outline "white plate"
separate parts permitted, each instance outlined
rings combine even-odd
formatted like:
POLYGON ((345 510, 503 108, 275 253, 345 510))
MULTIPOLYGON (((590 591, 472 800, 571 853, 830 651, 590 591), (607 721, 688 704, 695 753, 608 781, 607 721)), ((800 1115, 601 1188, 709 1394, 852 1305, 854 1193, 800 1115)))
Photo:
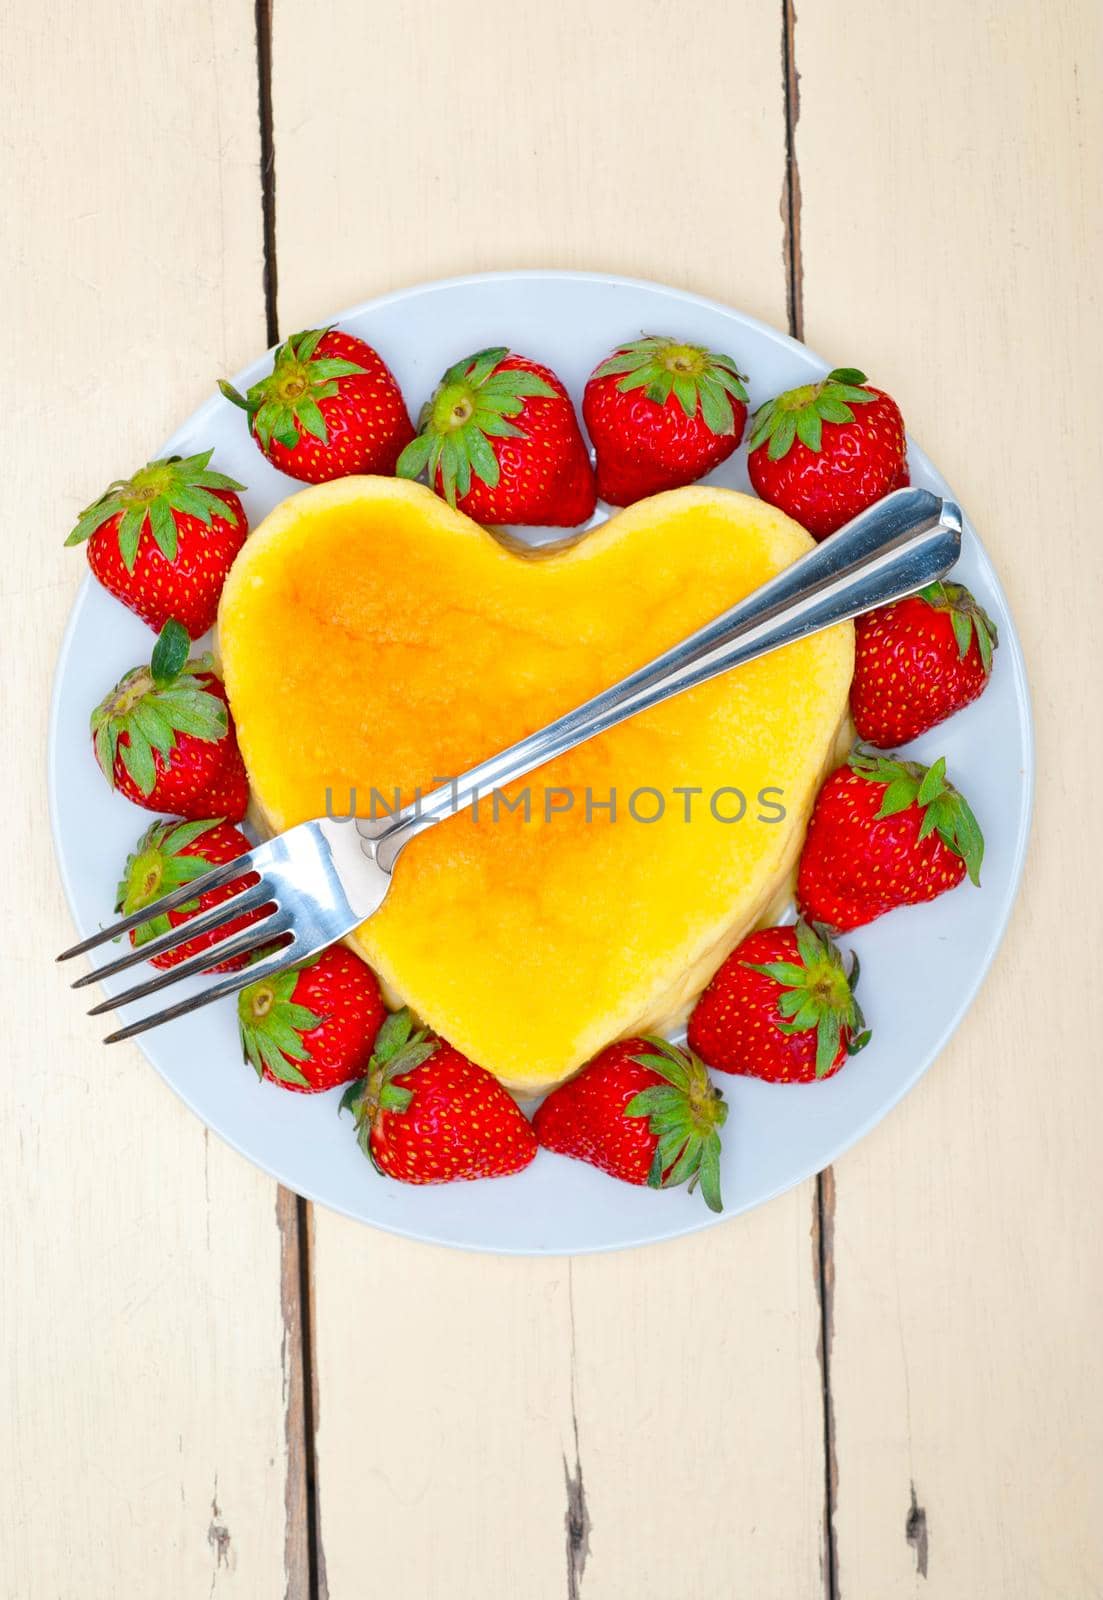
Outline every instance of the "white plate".
MULTIPOLYGON (((1021 651, 1000 584, 979 539, 969 527, 958 572, 998 623, 1001 638, 993 679, 982 700, 914 744, 909 753, 928 761, 941 753, 978 815, 987 843, 980 890, 967 885, 927 906, 897 911, 843 941, 862 958, 861 1000, 874 1035, 870 1047, 825 1084, 781 1087, 718 1074, 730 1104, 723 1155, 724 1218, 718 1219, 685 1190, 658 1192, 617 1183, 587 1166, 543 1151, 522 1175, 488 1182, 418 1188, 382 1179, 358 1150, 349 1119, 337 1115, 337 1093, 304 1098, 259 1081, 241 1059, 232 1000, 147 1035, 139 1042, 152 1064, 211 1129, 290 1188, 357 1219, 412 1237, 463 1247, 520 1253, 581 1252, 661 1240, 730 1219, 822 1169, 882 1118, 929 1066, 962 1018, 995 954, 1017 890, 1028 836, 1033 770, 1031 719, 1021 651)), ((616 343, 648 330, 732 353, 750 377, 751 404, 821 375, 829 365, 779 332, 726 307, 658 285, 586 273, 516 272, 454 280, 405 290, 350 310, 334 320, 377 347, 394 370, 414 415, 446 366, 477 348, 504 343, 556 369, 577 401, 591 369, 616 343)), ((49 734, 49 784, 52 822, 65 890, 82 936, 109 919, 122 863, 150 817, 109 791, 94 762, 88 732, 88 713, 127 668, 148 658, 153 634, 89 578, 79 593, 60 653, 49 734)), ((252 526, 299 485, 267 465, 247 434, 240 412, 214 394, 159 453, 192 453, 214 445, 214 464, 249 486, 244 500, 252 526)), ((947 495, 948 485, 913 443, 910 452, 912 482, 947 495)), ((745 448, 708 479, 746 491, 745 448)), ((242 390, 271 366, 267 355, 234 379, 242 390)), ((138 464, 106 461, 104 479, 138 464)), ((860 349, 835 352, 839 360, 862 362, 860 349)))

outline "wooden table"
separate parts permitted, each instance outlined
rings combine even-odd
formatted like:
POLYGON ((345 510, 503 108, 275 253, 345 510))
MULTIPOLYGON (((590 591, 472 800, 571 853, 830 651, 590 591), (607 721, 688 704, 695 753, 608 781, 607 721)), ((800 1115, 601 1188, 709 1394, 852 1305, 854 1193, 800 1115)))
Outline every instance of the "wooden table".
POLYGON ((405 1600, 833 1600, 1083 1599, 1103 1593, 1100 1210, 1099 751, 1103 338, 1100 178, 1103 29, 1093 0, 803 0, 797 16, 777 0, 624 0, 387 5, 378 0, 113 4, 6 1, 2 156, 5 316, 3 505, 7 1087, 1 1103, 0 1594, 12 1600, 225 1596, 405 1600), (132 1049, 108 1054, 50 962, 70 932, 48 840, 41 753, 52 664, 84 563, 60 544, 73 515, 111 477, 144 461, 180 418, 265 343, 340 306, 408 282, 481 268, 549 265, 622 271, 704 291, 790 329, 888 387, 969 508, 1001 570, 1025 643, 1035 696, 1041 777, 1027 884, 996 968, 952 1045, 910 1099, 835 1169, 730 1226, 668 1247, 575 1262, 480 1258, 411 1245, 301 1205, 207 1134, 132 1049))

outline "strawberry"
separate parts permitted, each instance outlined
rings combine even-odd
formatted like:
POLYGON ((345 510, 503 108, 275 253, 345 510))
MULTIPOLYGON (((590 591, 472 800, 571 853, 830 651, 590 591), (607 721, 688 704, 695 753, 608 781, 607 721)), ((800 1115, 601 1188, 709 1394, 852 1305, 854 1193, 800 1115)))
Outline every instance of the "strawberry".
POLYGON ((859 745, 845 764, 830 774, 815 802, 798 868, 797 902, 806 919, 843 931, 865 924, 897 906, 929 901, 955 887, 967 876, 977 885, 984 847, 980 828, 966 800, 946 781, 944 757, 928 767, 867 751, 859 745))
POLYGON ((375 974, 344 945, 332 945, 314 959, 245 988, 238 996, 239 1029, 245 1057, 259 1076, 295 1092, 322 1092, 361 1076, 367 1067, 378 1032, 386 1015, 375 974))
POLYGON ((149 666, 132 668, 92 713, 91 727, 95 757, 110 786, 143 808, 194 820, 219 815, 233 822, 243 819, 249 800, 248 783, 223 685, 208 654, 188 661, 189 640, 185 628, 171 619, 160 633, 149 666))
MULTIPOLYGON (((207 819, 187 822, 159 821, 151 824, 128 859, 118 890, 116 912, 131 915, 162 896, 207 872, 210 868, 240 856, 251 848, 248 839, 236 828, 221 820, 207 819)), ((136 948, 222 902, 256 880, 252 875, 206 892, 180 908, 144 923, 130 931, 130 943, 136 948)), ((218 935, 234 935, 259 920, 260 910, 238 917, 167 952, 150 957, 151 965, 167 969, 213 945, 218 935)), ((215 972, 240 970, 250 957, 242 955, 204 970, 215 972)))
POLYGON ((719 1173, 720 1131, 728 1111, 720 1091, 711 1082, 703 1064, 697 1057, 660 1039, 643 1036, 612 1044, 543 1101, 534 1118, 537 1141, 545 1148, 587 1162, 624 1182, 664 1189, 688 1181, 691 1190, 700 1182, 702 1196, 712 1211, 722 1210, 719 1173))
POLYGON ((414 435, 402 393, 390 369, 374 349, 364 341, 331 327, 297 333, 276 349, 272 373, 251 386, 244 397, 225 380, 218 380, 222 395, 246 412, 251 433, 263 455, 278 469, 294 478, 314 484, 354 474, 393 475, 398 455, 414 435))
POLYGON ((86 542, 89 566, 99 583, 157 632, 173 617, 196 639, 213 625, 226 575, 249 530, 245 513, 235 491, 244 486, 208 467, 211 450, 187 458, 173 457, 152 461, 127 480, 116 480, 80 517, 64 543, 68 546, 86 542))
POLYGON ((857 618, 855 671, 851 691, 851 709, 858 734, 864 741, 886 748, 909 742, 975 700, 987 686, 999 637, 994 624, 966 587, 956 583, 938 582, 908 597, 857 618))
POLYGON ((406 1009, 388 1016, 379 1031, 366 1075, 346 1090, 339 1109, 352 1111, 360 1146, 381 1173, 407 1183, 425 1184, 503 1176, 523 1170, 534 1158, 537 1146, 531 1125, 498 1080, 443 1041, 430 1038, 424 1030, 414 1030, 410 1013, 406 1009))
POLYGON ((571 527, 588 520, 595 508, 596 494, 590 460, 566 389, 550 369, 500 347, 478 352, 450 367, 420 414, 418 435, 399 457, 397 475, 416 479, 424 470, 437 493, 477 521, 571 527))
POLYGON ((749 443, 748 469, 752 484, 759 496, 792 517, 817 539, 823 539, 876 501, 909 483, 904 422, 897 405, 886 393, 866 384, 865 375, 856 369, 834 369, 824 380, 785 392, 763 405, 755 412, 749 443))
POLYGON ((848 976, 839 951, 825 929, 812 927, 801 917, 795 927, 774 927, 756 931, 744 938, 718 970, 693 1009, 688 1028, 689 1044, 712 1068, 775 1082, 810 1082, 832 1076, 870 1037, 854 997, 859 965, 855 956, 848 976))
POLYGON ((592 374, 583 393, 583 416, 596 452, 597 493, 605 501, 621 507, 658 492, 693 483, 733 454, 742 437, 747 411, 745 381, 732 357, 668 338, 649 336, 618 347, 592 374))

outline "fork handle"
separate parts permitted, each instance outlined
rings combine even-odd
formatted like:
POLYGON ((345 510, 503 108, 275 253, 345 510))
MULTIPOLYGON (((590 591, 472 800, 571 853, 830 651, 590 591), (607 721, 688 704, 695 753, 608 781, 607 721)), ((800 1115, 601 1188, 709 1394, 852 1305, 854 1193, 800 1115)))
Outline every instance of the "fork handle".
POLYGON ((920 489, 909 487, 884 498, 720 616, 606 690, 407 807, 383 829, 360 825, 380 867, 389 872, 402 848, 421 831, 467 807, 473 799, 514 782, 558 756, 635 715, 739 665, 908 594, 946 575, 960 555, 962 524, 958 505, 920 489))

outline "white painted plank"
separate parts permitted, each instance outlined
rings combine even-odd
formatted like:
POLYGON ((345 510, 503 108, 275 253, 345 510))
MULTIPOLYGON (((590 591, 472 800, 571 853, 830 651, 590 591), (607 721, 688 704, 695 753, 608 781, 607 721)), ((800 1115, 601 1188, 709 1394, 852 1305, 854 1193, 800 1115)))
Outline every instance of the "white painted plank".
POLYGON ((6 443, 0 505, 4 576, 3 678, 5 887, 6 1066, 0 1171, 0 1458, 6 1465, 0 1508, 0 1594, 13 1600, 53 1597, 251 1595, 284 1593, 285 1406, 276 1187, 215 1141, 159 1082, 134 1048, 107 1053, 51 959, 72 938, 49 843, 41 752, 54 655, 85 561, 60 545, 76 511, 119 472, 137 466, 208 391, 213 375, 233 368, 263 341, 255 62, 251 5, 185 6, 4 6, 5 91, 0 109, 0 186, 5 224, 6 443))
POLYGON ((1103 1445, 1098 1140, 1103 1114, 1098 1042, 1103 1016, 1092 974, 1103 873, 1092 839, 1099 774, 1101 428, 1101 180, 1103 56, 1099 8, 1085 0, 966 5, 938 0, 919 6, 863 0, 854 5, 801 5, 796 28, 806 337, 832 359, 861 366, 899 398, 912 428, 962 496, 999 566, 1025 641, 1038 725, 1040 786, 1026 889, 1004 949, 972 1015, 912 1099, 837 1167, 835 1329, 832 1368, 837 1435, 839 1576, 841 1597, 967 1599, 990 1594, 1084 1600, 1103 1591, 1103 1531, 1097 1482, 1103 1445))
MULTIPOLYGON (((317 1212, 316 1283, 321 1528, 331 1600, 362 1594, 366 1560, 379 1590, 451 1599, 671 1593, 688 1600, 730 1593, 808 1595, 820 1592, 823 1469, 810 1184, 751 1218, 670 1248, 558 1264, 485 1260, 405 1245, 317 1212), (567 1545, 567 1513, 588 1524, 588 1552, 567 1545)), ((785 166, 780 11, 748 3, 682 5, 614 3, 407 9, 343 0, 326 11, 279 3, 274 16, 274 111, 281 327, 290 331, 356 299, 419 279, 496 267, 545 265, 627 271, 715 294, 783 324, 785 292, 780 201, 785 166), (350 62, 349 91, 322 96, 304 61, 350 62)))
POLYGON ((647 276, 724 299, 775 322, 785 322, 780 203, 783 157, 780 17, 750 0, 699 0, 690 26, 680 0, 614 0, 521 6, 513 0, 485 0, 479 7, 396 7, 379 0, 337 0, 326 11, 276 0, 273 29, 280 318, 288 331, 363 298, 414 282, 470 271, 551 266, 647 276), (314 58, 349 62, 347 91, 319 95, 302 64, 314 58))

